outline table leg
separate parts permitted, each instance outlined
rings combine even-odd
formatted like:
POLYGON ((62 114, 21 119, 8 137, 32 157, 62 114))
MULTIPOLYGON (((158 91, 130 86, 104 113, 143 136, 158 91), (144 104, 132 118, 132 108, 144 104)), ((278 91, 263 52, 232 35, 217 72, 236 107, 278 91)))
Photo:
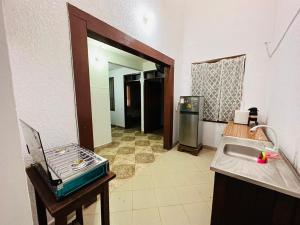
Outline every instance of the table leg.
POLYGON ((67 225, 67 216, 63 216, 59 217, 56 217, 55 220, 55 225, 67 225))
POLYGON ((76 218, 77 222, 78 222, 82 225, 83 225, 83 218, 82 211, 82 207, 78 209, 76 209, 76 218))
POLYGON ((109 187, 107 182, 106 184, 104 184, 103 190, 102 190, 100 198, 101 200, 101 219, 102 225, 109 225, 110 223, 109 206, 109 187))
POLYGON ((37 211, 38 221, 39 225, 47 225, 47 222, 46 209, 44 204, 40 198, 38 193, 35 191, 36 207, 37 211))

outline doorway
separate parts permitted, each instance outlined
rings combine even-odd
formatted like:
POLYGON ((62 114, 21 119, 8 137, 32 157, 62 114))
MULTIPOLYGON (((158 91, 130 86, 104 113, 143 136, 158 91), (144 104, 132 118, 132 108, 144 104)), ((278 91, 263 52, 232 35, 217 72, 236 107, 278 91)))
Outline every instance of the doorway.
POLYGON ((124 99, 125 107, 124 105, 125 117, 125 127, 126 129, 130 128, 134 128, 138 130, 141 130, 141 87, 140 78, 141 74, 130 74, 124 76, 124 99))
POLYGON ((96 18, 69 4, 68 5, 69 17, 70 21, 71 39, 73 61, 74 77, 76 101, 78 125, 79 142, 81 146, 91 149, 94 147, 92 114, 91 105, 91 99, 89 77, 87 38, 90 37, 143 58, 165 66, 164 91, 164 96, 163 119, 164 129, 163 133, 164 139, 164 149, 172 149, 173 119, 173 106, 174 72, 174 60, 171 58, 137 40, 96 18))
POLYGON ((164 78, 162 77, 156 77, 157 71, 150 71, 146 73, 144 73, 145 78, 144 81, 144 90, 145 108, 144 112, 145 116, 145 120, 144 118, 145 123, 144 127, 145 133, 154 132, 161 132, 163 128, 164 123, 163 119, 164 111, 164 78), (150 76, 148 75, 153 75, 154 73, 154 76, 150 76))

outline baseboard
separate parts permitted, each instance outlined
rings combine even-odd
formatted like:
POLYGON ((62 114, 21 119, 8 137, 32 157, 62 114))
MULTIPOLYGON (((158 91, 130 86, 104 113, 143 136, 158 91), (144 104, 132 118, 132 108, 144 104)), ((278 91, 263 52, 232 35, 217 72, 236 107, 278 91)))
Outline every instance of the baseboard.
POLYGON ((104 148, 113 143, 111 142, 107 143, 106 144, 95 147, 94 146, 94 150, 96 148, 104 148))
POLYGON ((126 128, 118 125, 115 125, 111 124, 111 127, 115 127, 124 129, 126 128))
MULTIPOLYGON (((216 152, 217 148, 218 147, 215 147, 207 145, 203 145, 203 149, 215 150, 216 152)), ((176 141, 172 146, 172 148, 176 147, 179 143, 179 141, 176 141)))
POLYGON ((172 146, 172 148, 176 147, 179 143, 179 141, 176 141, 172 146))
POLYGON ((203 145, 203 146, 204 149, 215 150, 216 152, 217 148, 218 147, 215 147, 207 145, 203 145))
POLYGON ((180 144, 179 144, 177 148, 178 151, 189 153, 195 156, 198 156, 199 152, 202 150, 203 146, 201 143, 198 147, 193 147, 187 146, 180 144))

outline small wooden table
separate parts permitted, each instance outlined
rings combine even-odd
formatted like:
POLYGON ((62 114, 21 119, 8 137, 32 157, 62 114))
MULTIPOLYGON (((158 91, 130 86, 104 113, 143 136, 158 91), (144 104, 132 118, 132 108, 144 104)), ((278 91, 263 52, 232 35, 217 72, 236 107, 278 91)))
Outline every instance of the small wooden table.
POLYGON ((117 176, 112 172, 109 172, 106 176, 95 181, 85 186, 79 190, 68 196, 59 201, 56 200, 54 194, 51 192, 39 173, 34 167, 26 168, 26 172, 30 180, 33 185, 35 191, 36 203, 39 225, 47 225, 46 208, 49 212, 55 219, 55 225, 67 225, 67 216, 72 212, 76 211, 76 221, 83 225, 82 207, 84 204, 88 204, 91 200, 95 199, 97 195, 101 194, 101 225, 110 225, 109 214, 109 182, 117 176))

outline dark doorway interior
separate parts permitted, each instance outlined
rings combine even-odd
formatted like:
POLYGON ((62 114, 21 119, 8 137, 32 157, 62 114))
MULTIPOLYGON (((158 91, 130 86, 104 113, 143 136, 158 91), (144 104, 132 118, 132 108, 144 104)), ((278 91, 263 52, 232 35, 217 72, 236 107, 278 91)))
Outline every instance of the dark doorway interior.
POLYGON ((164 120, 163 122, 164 108, 164 78, 152 78, 148 79, 145 79, 144 84, 144 131, 145 133, 157 131, 161 130, 163 128, 164 120))
POLYGON ((124 78, 124 88, 125 118, 125 128, 141 128, 141 89, 140 78, 140 74, 133 74, 129 75, 125 75, 124 78))

